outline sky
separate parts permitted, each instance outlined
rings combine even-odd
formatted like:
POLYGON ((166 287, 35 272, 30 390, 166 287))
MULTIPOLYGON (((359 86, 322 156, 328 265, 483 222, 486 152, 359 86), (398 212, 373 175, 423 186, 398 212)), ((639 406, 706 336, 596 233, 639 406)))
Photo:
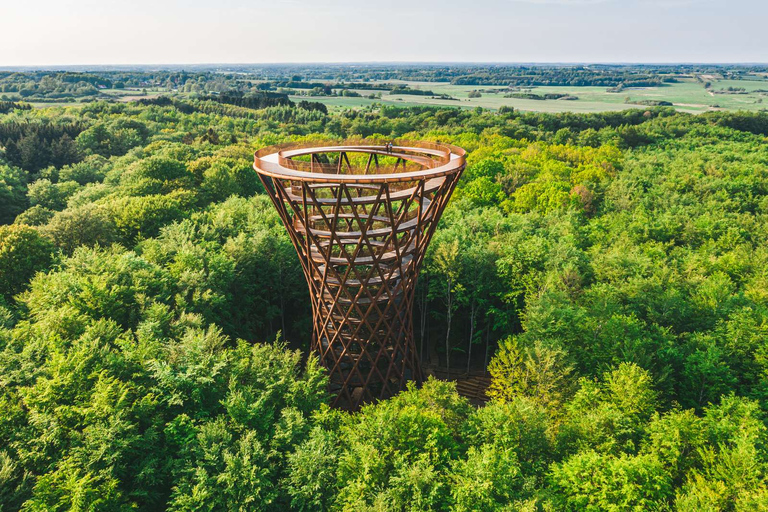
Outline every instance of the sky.
POLYGON ((768 63, 768 0, 386 0, 373 3, 360 0, 120 0, 0 0, 0 66, 82 65, 319 62, 547 62, 568 63, 649 62, 768 63))

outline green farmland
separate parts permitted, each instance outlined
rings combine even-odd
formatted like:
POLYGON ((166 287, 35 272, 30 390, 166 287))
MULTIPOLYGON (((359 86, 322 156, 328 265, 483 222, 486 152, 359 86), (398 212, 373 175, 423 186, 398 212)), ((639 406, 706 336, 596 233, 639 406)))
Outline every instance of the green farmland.
POLYGON ((496 110, 507 107, 522 111, 557 113, 562 112, 584 113, 617 111, 656 106, 672 106, 680 111, 694 114, 710 111, 764 111, 768 106, 768 70, 759 66, 716 66, 694 65, 666 66, 479 66, 349 67, 328 65, 308 67, 246 67, 222 71, 206 68, 196 71, 125 71, 67 72, 41 71, 21 73, 0 72, 0 101, 23 101, 37 108, 81 104, 95 101, 128 102, 166 96, 181 100, 216 99, 222 94, 233 96, 235 104, 255 106, 251 100, 239 101, 235 97, 270 96, 269 102, 282 104, 306 102, 319 103, 334 110, 365 107, 377 104, 400 106, 437 106, 496 110))
POLYGON ((424 96, 408 94, 392 94, 382 90, 381 99, 370 99, 366 97, 371 91, 356 90, 362 97, 349 97, 343 96, 320 97, 290 96, 295 102, 304 99, 321 102, 330 107, 359 107, 377 103, 406 106, 431 105, 494 109, 506 106, 525 111, 552 112, 587 112, 616 111, 641 107, 655 101, 670 101, 678 110, 693 113, 699 113, 712 110, 743 110, 758 111, 768 108, 768 80, 715 80, 707 90, 701 82, 692 79, 655 87, 626 88, 618 92, 608 92, 607 87, 585 86, 553 86, 527 87, 515 92, 528 92, 542 96, 546 94, 562 94, 579 98, 574 100, 543 100, 504 97, 511 91, 501 86, 454 85, 447 83, 393 81, 388 83, 401 83, 412 89, 428 90, 434 92, 434 96, 424 96), (745 93, 733 94, 719 93, 728 87, 746 89, 745 93), (480 91, 480 97, 468 97, 472 91, 480 91), (442 94, 455 99, 441 99, 442 94))

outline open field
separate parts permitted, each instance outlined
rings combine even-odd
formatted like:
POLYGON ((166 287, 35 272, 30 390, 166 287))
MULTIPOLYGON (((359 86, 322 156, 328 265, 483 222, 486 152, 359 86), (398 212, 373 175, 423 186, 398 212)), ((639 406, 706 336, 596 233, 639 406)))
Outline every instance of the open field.
MULTIPOLYGON (((679 111, 697 113, 718 110, 736 110, 759 111, 768 109, 768 77, 760 74, 747 74, 738 79, 726 79, 722 73, 692 74, 674 76, 677 82, 648 87, 566 86, 529 86, 509 87, 502 85, 456 85, 446 82, 389 79, 385 80, 348 81, 320 79, 314 83, 324 84, 336 94, 328 97, 306 95, 311 89, 290 89, 274 84, 272 91, 289 94, 290 99, 296 102, 304 100, 320 102, 334 109, 357 108, 377 104, 401 106, 441 106, 471 109, 477 107, 496 110, 504 106, 523 111, 584 113, 614 111, 655 106, 660 102, 669 102, 679 111), (401 86, 411 90, 431 91, 430 95, 391 93, 392 86, 401 86), (566 96, 570 99, 542 99, 546 95, 566 96), (345 90, 361 95, 356 97, 341 96, 345 90), (527 94, 540 97, 521 98, 509 96, 527 94), (378 84, 382 86, 382 91, 365 88, 378 84), (377 98, 369 98, 374 93, 377 98)), ((134 84, 130 87, 114 89, 100 89, 96 95, 80 96, 74 101, 63 99, 36 100, 32 97, 27 100, 36 108, 67 105, 72 106, 95 100, 127 102, 164 95, 180 98, 196 97, 201 93, 184 92, 184 88, 177 85, 172 88, 158 84, 146 87, 134 84)), ((247 88, 269 84, 268 80, 237 78, 232 84, 240 88, 247 81, 247 88)))
POLYGON ((90 101, 108 99, 124 102, 137 101, 135 100, 157 97, 168 93, 167 91, 159 90, 147 89, 145 94, 141 89, 103 89, 99 91, 100 97, 96 98, 88 97, 82 98, 75 101, 38 101, 30 100, 29 103, 35 108, 44 108, 58 106, 77 106, 90 101))
MULTIPOLYGON (((425 82, 408 82, 391 80, 387 83, 401 83, 415 89, 429 90, 435 93, 435 97, 401 94, 393 94, 383 91, 381 99, 370 99, 363 97, 318 97, 290 96, 295 102, 304 99, 321 102, 329 106, 342 108, 359 107, 377 103, 404 106, 431 105, 495 109, 506 106, 525 111, 556 112, 587 112, 614 111, 642 107, 643 101, 669 101, 680 111, 699 113, 711 110, 760 110, 768 108, 768 92, 754 92, 768 90, 768 81, 758 80, 713 80, 709 90, 704 88, 703 84, 692 79, 658 87, 636 88, 627 88, 619 92, 607 92, 607 88, 588 86, 547 86, 524 88, 523 91, 541 95, 553 93, 577 96, 577 100, 546 100, 511 98, 504 97, 509 91, 500 86, 451 85, 447 83, 425 82), (747 94, 720 94, 716 92, 729 87, 746 89, 747 94), (469 93, 476 90, 482 90, 480 98, 470 98, 469 93), (437 98, 441 95, 449 95, 454 100, 437 98)), ((367 95, 372 91, 358 90, 360 94, 367 95)))

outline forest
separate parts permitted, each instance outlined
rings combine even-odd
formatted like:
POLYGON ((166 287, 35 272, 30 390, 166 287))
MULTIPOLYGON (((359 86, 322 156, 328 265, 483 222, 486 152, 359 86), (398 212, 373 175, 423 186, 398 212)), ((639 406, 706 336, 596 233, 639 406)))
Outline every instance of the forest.
POLYGON ((102 101, 34 109, 10 97, 0 112, 0 510, 527 511, 768 511, 768 112, 712 112, 692 116, 663 106, 590 114, 523 113, 513 109, 375 106, 333 110, 265 95, 257 103, 234 93, 222 97, 167 98, 119 103, 102 101), (340 141, 362 138, 380 141, 416 139, 451 143, 468 150, 468 165, 430 246, 416 292, 415 331, 422 364, 458 375, 487 370, 492 380, 486 405, 474 405, 458 394, 454 382, 435 379, 352 413, 329 408, 325 373, 308 351, 311 322, 306 284, 293 248, 252 167, 254 150, 280 142, 340 141))

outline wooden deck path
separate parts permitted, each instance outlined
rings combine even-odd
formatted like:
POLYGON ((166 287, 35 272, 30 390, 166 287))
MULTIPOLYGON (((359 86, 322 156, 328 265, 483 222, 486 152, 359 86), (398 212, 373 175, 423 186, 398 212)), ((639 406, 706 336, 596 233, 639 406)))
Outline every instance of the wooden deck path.
POLYGON ((474 405, 480 406, 484 404, 489 400, 487 396, 486 392, 490 385, 491 381, 490 375, 483 371, 470 372, 469 374, 462 372, 451 372, 450 379, 444 368, 429 368, 425 373, 432 375, 439 379, 456 382, 457 393, 466 398, 474 405))

